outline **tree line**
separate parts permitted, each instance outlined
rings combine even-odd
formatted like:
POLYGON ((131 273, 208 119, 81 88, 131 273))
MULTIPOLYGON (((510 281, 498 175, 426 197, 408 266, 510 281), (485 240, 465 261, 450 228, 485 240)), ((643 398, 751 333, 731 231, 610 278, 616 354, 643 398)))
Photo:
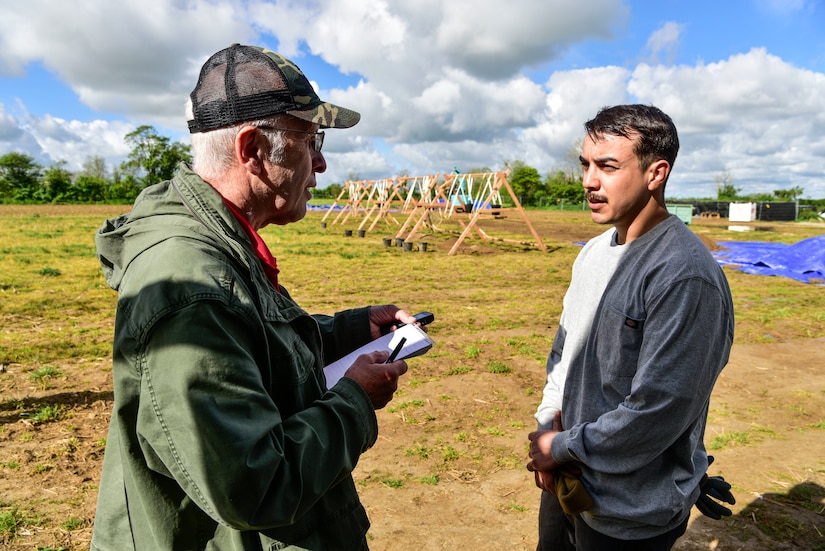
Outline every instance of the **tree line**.
POLYGON ((0 157, 0 202, 7 203, 131 203, 145 187, 171 178, 180 162, 191 163, 191 149, 189 145, 171 141, 168 137, 160 135, 153 126, 143 125, 123 137, 126 144, 132 148, 125 161, 110 174, 102 157, 92 156, 85 160, 80 171, 73 173, 67 169, 65 160, 58 161, 46 168, 37 163, 32 156, 18 152, 10 152, 0 157))
MULTIPOLYGON (((66 168, 66 161, 61 160, 46 168, 38 164, 32 156, 16 151, 0 156, 0 203, 131 203, 143 188, 171 178, 180 162, 191 163, 191 146, 160 135, 153 126, 144 125, 125 135, 124 140, 131 150, 126 159, 110 174, 102 157, 93 156, 86 159, 80 171, 73 173, 66 168)), ((580 144, 573 144, 561 168, 551 171, 542 177, 537 169, 520 160, 509 160, 504 163, 510 185, 523 206, 538 206, 581 205, 585 198, 578 156, 580 144)), ((743 194, 743 187, 736 187, 728 171, 715 177, 717 201, 736 202, 796 201, 805 191, 800 187, 759 194, 743 194)), ((338 198, 344 184, 334 183, 324 188, 316 188, 312 194, 318 198, 338 198)), ((465 169, 468 174, 493 172, 488 167, 465 169)), ((807 201, 820 210, 825 209, 825 199, 807 201)), ((503 193, 502 201, 510 203, 510 197, 503 193)), ((358 175, 350 174, 349 180, 359 180, 358 175)), ((702 202, 709 198, 695 199, 702 202)))

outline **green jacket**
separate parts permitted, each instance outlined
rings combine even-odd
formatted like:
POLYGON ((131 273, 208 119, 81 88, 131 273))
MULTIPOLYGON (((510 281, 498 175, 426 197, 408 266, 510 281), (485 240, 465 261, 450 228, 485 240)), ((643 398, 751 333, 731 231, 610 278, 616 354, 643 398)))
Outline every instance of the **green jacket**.
POLYGON ((97 250, 107 283, 119 293, 113 349, 114 404, 107 441, 91 548, 98 551, 333 549, 364 549, 368 518, 360 502, 351 475, 361 454, 373 445, 377 437, 377 420, 367 394, 348 377, 327 391, 322 367, 370 340, 367 308, 346 311, 332 316, 308 316, 282 288, 280 293, 269 283, 241 226, 223 203, 218 193, 184 165, 172 180, 145 189, 129 213, 106 222, 96 235, 97 250))

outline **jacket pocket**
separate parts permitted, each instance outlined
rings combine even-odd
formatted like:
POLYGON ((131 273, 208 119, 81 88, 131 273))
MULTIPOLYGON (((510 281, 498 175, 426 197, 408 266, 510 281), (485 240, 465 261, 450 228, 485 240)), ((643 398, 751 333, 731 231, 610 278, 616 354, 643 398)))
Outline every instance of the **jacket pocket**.
POLYGON ((643 340, 645 319, 643 315, 636 313, 629 313, 609 304, 604 309, 598 327, 598 333, 595 341, 598 347, 598 357, 601 364, 605 385, 613 387, 622 394, 629 392, 631 381, 637 370, 640 351, 643 340))
POLYGON ((277 335, 270 350, 270 369, 273 383, 280 385, 288 385, 292 386, 304 384, 313 372, 315 361, 315 356, 304 341, 287 325, 277 331, 277 335))

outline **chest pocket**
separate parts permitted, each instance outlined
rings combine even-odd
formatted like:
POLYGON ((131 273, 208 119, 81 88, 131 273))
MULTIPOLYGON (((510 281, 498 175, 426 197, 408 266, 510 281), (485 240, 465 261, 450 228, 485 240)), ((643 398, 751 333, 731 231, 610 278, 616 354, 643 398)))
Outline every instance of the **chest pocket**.
POLYGON ((271 323, 267 329, 270 343, 269 349, 270 353, 269 362, 271 376, 274 384, 281 385, 300 385, 306 382, 314 370, 316 357, 307 344, 289 323, 271 323))
POLYGON ((645 320, 642 314, 634 314, 625 312, 610 304, 606 304, 598 323, 596 339, 597 355, 601 368, 603 386, 612 388, 622 397, 626 396, 630 390, 632 380, 637 370, 640 351, 643 340, 645 320))
POLYGON ((321 339, 313 335, 305 336, 294 328, 296 324, 301 325, 299 319, 291 323, 277 322, 267 324, 268 354, 268 368, 264 375, 263 384, 285 418, 305 409, 322 395, 322 385, 319 378, 318 357, 316 349, 320 355, 320 342, 314 350, 310 343, 321 339))
POLYGON ((285 287, 277 291, 264 277, 260 268, 253 270, 252 280, 249 284, 253 305, 263 324, 265 343, 260 343, 258 350, 262 355, 259 361, 269 369, 262 369, 263 383, 283 414, 288 414, 304 409, 321 394, 319 376, 323 362, 322 343, 317 322, 293 301, 285 287))
POLYGON ((313 372, 317 364, 322 361, 322 346, 317 324, 305 311, 293 301, 286 290, 279 292, 268 284, 258 288, 259 308, 264 322, 268 347, 270 369, 273 380, 282 384, 297 385, 303 384, 313 372))

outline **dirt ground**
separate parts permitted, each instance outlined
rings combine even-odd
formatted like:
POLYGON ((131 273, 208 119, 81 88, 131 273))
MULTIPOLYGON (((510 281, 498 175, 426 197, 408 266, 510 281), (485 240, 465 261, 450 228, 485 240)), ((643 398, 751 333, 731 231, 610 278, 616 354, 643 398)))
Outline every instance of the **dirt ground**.
MULTIPOLYGON (((370 546, 375 551, 457 549, 535 549, 539 493, 526 469, 526 435, 533 427, 532 413, 540 396, 525 389, 541 389, 543 372, 523 362, 509 378, 478 371, 455 377, 441 377, 404 388, 404 393, 379 414, 380 436, 377 445, 364 455, 355 472, 361 495, 371 517, 370 546), (486 443, 454 461, 433 480, 432 454, 446 455, 454 448, 473 449, 474 426, 485 426, 486 443), (521 419, 521 424, 502 425, 492 432, 496 419, 521 419), (427 430, 437 422, 442 434, 452 429, 453 441, 427 430)), ((737 502, 732 517, 715 522, 694 510, 687 534, 676 544, 676 550, 825 550, 825 370, 823 364, 825 337, 772 343, 734 345, 731 360, 714 389, 706 441, 729 435, 734 442, 712 452, 716 460, 709 473, 724 476, 732 485, 737 502)), ((0 365, 0 512, 21 524, 14 539, 0 536, 0 548, 11 550, 69 550, 89 548, 105 434, 113 399, 110 359, 102 359, 58 366, 64 375, 44 388, 31 380, 23 365, 0 365), (62 405, 67 414, 61 422, 40 423, 19 413, 41 404, 62 405)), ((560 241, 583 241, 602 230, 588 225, 572 231, 544 226, 541 235, 560 241)), ((421 370, 434 369, 422 359, 421 370)), ((811 292, 822 293, 825 289, 812 287, 811 292)))

